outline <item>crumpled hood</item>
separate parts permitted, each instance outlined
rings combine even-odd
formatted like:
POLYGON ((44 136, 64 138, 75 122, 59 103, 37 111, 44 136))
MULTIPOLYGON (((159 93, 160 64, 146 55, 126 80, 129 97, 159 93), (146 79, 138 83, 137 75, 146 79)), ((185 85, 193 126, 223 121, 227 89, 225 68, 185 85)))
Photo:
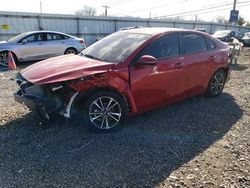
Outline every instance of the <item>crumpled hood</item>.
POLYGON ((72 54, 64 55, 56 57, 41 61, 30 66, 21 71, 23 77, 30 82, 38 84, 43 84, 59 82, 63 81, 70 80, 86 76, 98 73, 102 73, 107 71, 112 68, 114 64, 100 61, 87 58, 86 57, 72 54))

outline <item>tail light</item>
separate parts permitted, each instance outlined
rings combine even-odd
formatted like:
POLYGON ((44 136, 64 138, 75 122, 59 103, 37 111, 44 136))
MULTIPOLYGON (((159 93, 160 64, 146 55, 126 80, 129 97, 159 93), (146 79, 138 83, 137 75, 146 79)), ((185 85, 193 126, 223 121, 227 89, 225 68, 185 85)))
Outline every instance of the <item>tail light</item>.
POLYGON ((79 41, 82 45, 83 44, 85 43, 84 39, 83 39, 79 41))

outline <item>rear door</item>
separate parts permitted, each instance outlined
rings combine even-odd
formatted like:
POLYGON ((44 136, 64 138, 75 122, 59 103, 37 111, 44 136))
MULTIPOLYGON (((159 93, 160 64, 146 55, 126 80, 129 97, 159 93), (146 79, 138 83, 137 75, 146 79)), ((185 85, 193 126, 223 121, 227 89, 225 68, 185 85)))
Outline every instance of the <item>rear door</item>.
POLYGON ((25 61, 30 60, 35 60, 42 59, 44 58, 46 39, 44 33, 34 33, 36 34, 32 34, 24 38, 18 42, 19 47, 18 51, 20 59, 21 60, 25 61))
POLYGON ((130 66, 130 74, 131 90, 136 104, 139 111, 145 111, 165 104, 179 99, 183 91, 186 87, 186 69, 182 61, 183 57, 178 54, 180 54, 179 41, 179 32, 174 32, 176 33, 167 34, 161 37, 154 41, 141 51, 136 57, 133 62, 132 66, 130 66), (146 66, 136 64, 139 58, 144 55, 150 55, 158 59, 156 65, 144 65, 146 66))
POLYGON ((205 92, 207 85, 206 85, 208 81, 211 76, 211 74, 214 70, 213 64, 217 61, 218 57, 216 54, 215 49, 215 45, 212 41, 197 33, 189 32, 182 32, 181 36, 182 46, 183 61, 187 70, 188 74, 186 82, 187 82, 189 86, 188 91, 185 91, 191 95, 192 96, 193 95, 205 92))
POLYGON ((67 39, 65 38, 66 36, 56 33, 47 33, 46 36, 47 34, 46 50, 46 56, 48 57, 52 57, 60 55, 63 55, 65 51, 67 46, 66 41, 67 39))

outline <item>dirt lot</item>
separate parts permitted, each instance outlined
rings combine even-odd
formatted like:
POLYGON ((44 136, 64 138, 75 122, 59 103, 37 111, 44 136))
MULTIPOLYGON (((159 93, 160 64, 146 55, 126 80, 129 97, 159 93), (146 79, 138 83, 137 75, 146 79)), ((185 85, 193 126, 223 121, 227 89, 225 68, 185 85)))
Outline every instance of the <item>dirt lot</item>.
POLYGON ((0 70, 0 187, 124 187, 250 187, 250 48, 246 48, 237 65, 233 65, 231 79, 227 84, 223 94, 216 98, 207 98, 203 96, 196 97, 161 109, 146 113, 130 119, 125 128, 116 133, 108 134, 94 134, 87 132, 85 128, 77 123, 60 120, 56 123, 45 125, 41 125, 34 115, 22 106, 14 101, 12 95, 17 87, 10 79, 18 71, 10 71, 0 70))

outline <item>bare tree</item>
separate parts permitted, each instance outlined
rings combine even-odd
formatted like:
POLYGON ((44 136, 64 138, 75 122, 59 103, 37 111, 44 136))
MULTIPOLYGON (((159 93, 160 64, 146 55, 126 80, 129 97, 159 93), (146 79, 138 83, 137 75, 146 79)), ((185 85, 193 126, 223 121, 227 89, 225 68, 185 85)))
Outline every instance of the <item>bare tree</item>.
POLYGON ((80 16, 95 16, 97 11, 94 7, 84 6, 82 9, 75 11, 75 15, 80 16))
POLYGON ((240 26, 244 25, 246 22, 247 21, 243 18, 245 17, 239 16, 238 23, 240 26))
POLYGON ((215 18, 215 22, 219 23, 220 24, 228 24, 228 21, 225 16, 218 16, 215 18))

